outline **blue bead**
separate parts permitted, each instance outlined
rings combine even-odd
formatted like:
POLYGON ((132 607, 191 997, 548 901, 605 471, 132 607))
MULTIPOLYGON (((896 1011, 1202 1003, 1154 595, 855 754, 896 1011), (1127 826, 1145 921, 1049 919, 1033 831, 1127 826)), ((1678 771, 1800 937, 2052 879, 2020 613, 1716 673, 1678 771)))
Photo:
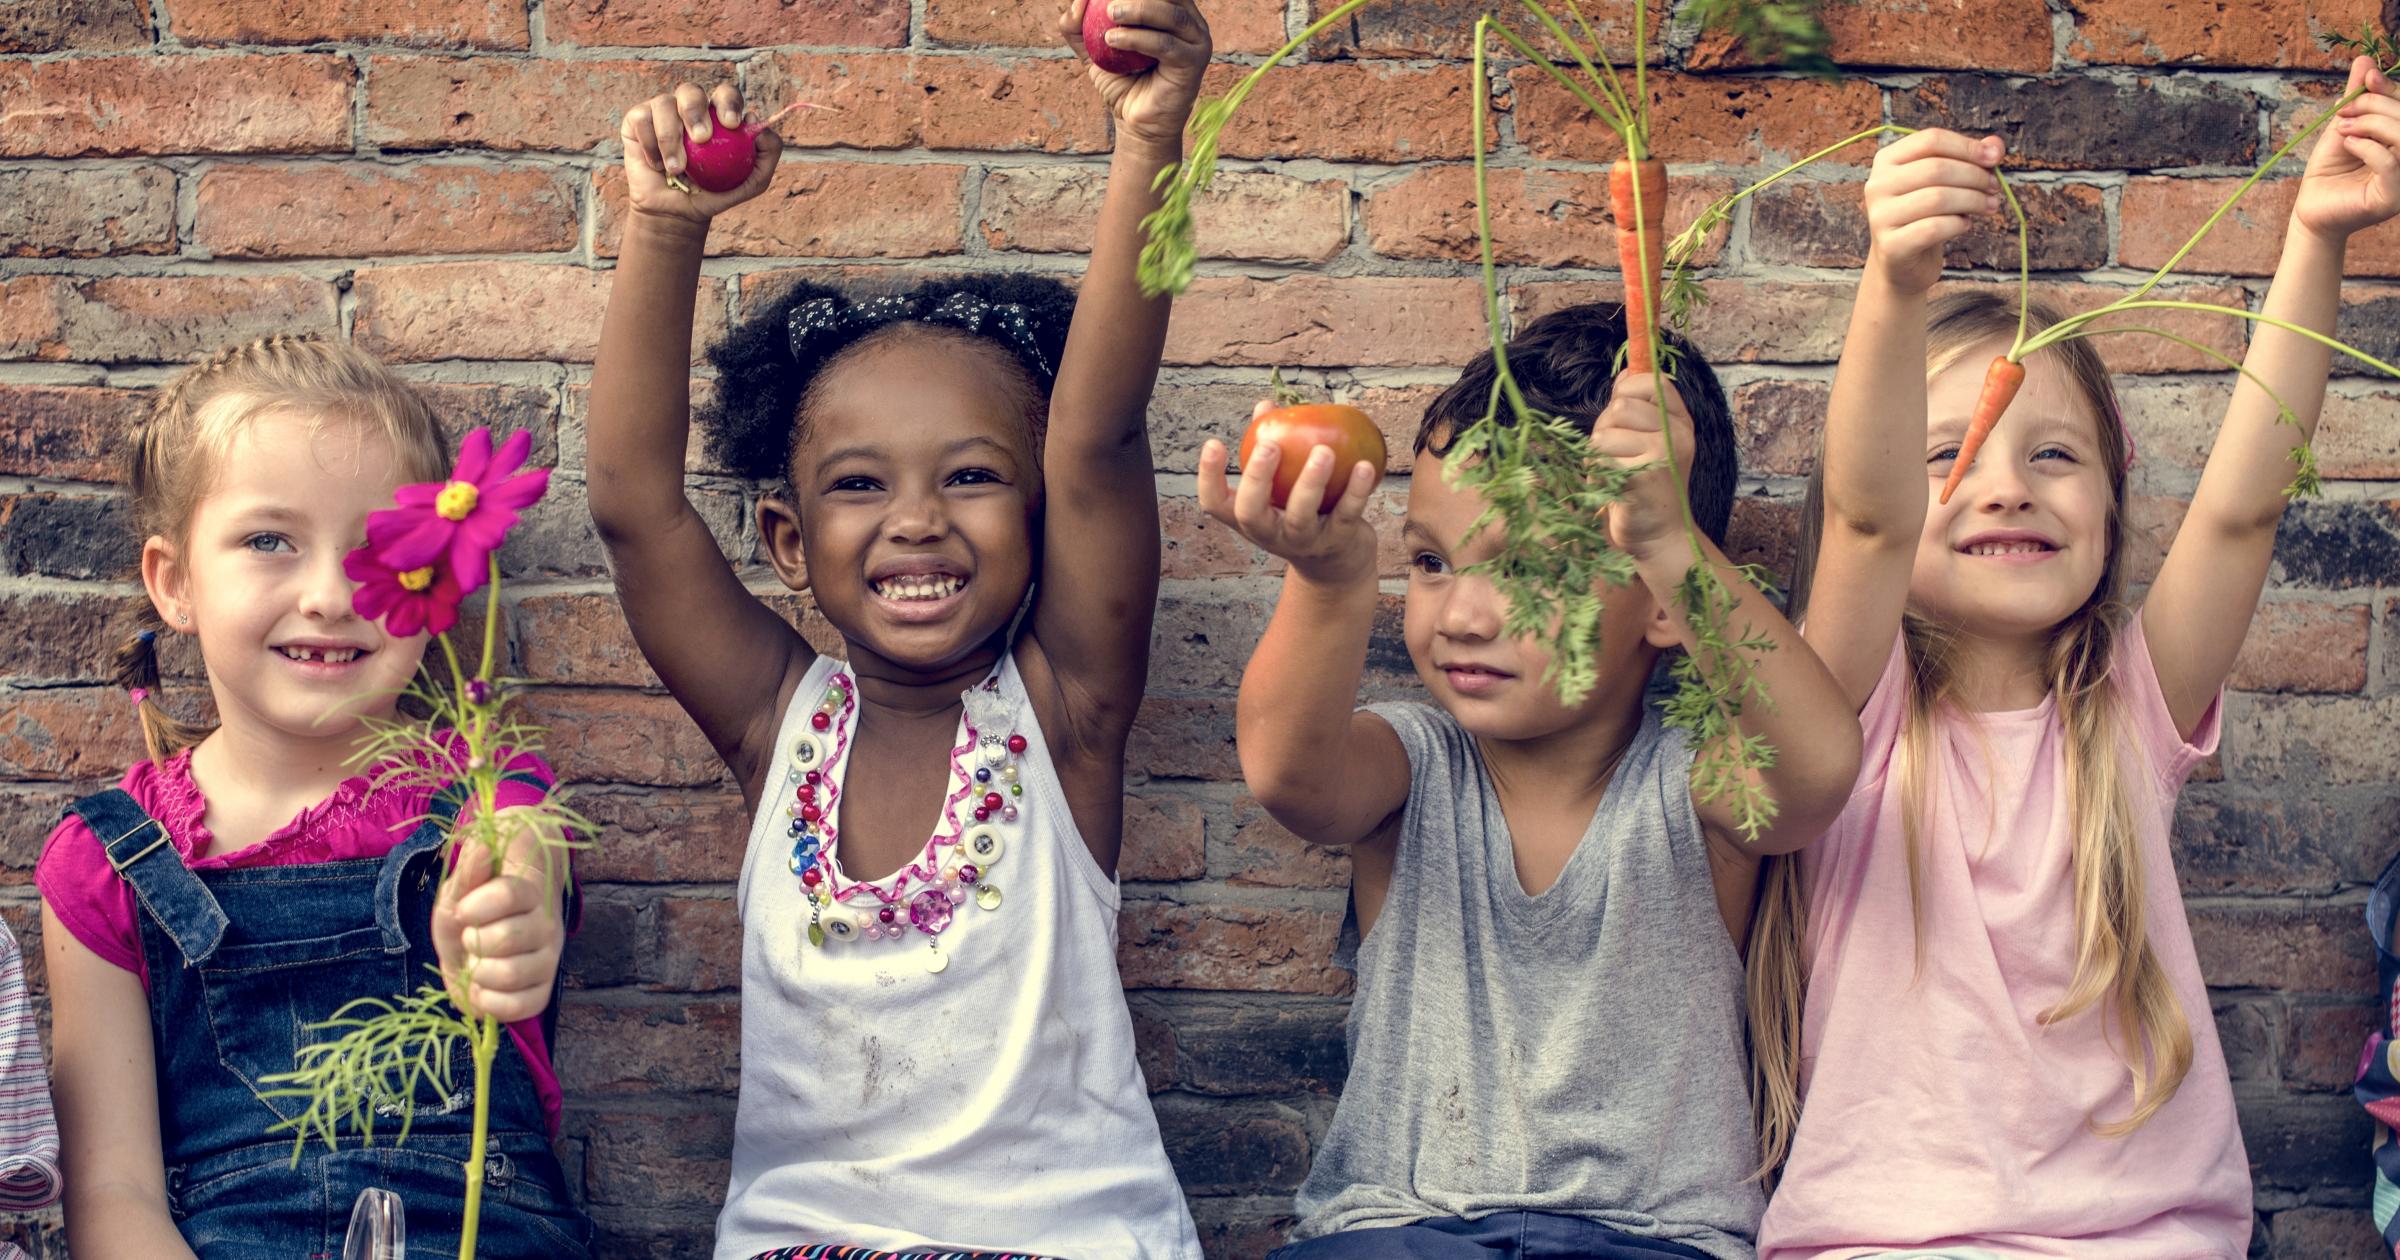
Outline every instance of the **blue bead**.
POLYGON ((991 770, 987 767, 978 767, 975 772, 975 778, 978 783, 988 783, 991 778, 991 770))

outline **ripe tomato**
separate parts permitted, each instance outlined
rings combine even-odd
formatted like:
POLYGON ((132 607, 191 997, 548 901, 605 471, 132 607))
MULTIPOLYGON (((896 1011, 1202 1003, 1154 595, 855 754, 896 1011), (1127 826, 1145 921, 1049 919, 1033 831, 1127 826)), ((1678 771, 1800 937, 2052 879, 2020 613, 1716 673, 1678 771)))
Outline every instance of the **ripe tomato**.
POLYGON ((1335 457, 1334 470, 1318 513, 1330 513, 1337 506, 1352 469, 1362 459, 1375 467, 1379 480, 1387 457, 1382 434, 1361 410, 1341 404, 1301 403, 1274 408, 1256 416, 1242 438, 1238 455, 1240 466, 1247 468, 1257 443, 1268 440, 1280 446, 1280 460, 1274 474, 1270 499, 1278 509, 1285 506, 1310 454, 1319 445, 1330 447, 1335 457))

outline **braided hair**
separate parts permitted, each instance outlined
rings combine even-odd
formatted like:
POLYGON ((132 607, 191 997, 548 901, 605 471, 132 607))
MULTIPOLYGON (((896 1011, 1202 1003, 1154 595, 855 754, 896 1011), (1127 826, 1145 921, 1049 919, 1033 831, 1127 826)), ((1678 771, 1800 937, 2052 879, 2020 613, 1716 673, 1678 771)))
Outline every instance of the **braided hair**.
POLYGON ((792 284, 736 326, 708 354, 719 378, 716 399, 697 416, 715 463, 751 480, 778 485, 787 499, 789 469, 830 369, 902 336, 952 338, 963 352, 983 355, 1018 396, 1038 462, 1044 420, 1074 303, 1073 291, 1058 281, 1039 277, 982 274, 929 281, 899 292, 860 292, 804 281, 792 284))
MULTIPOLYGON (((448 468, 442 439, 432 411, 420 395, 376 359, 348 344, 306 336, 278 335, 223 348, 181 372, 159 390, 146 412, 136 420, 124 446, 123 479, 132 513, 135 542, 164 537, 180 552, 188 546, 192 515, 214 479, 218 459, 246 424, 270 413, 299 413, 325 424, 354 422, 389 441, 404 475, 415 481, 439 480, 448 468)), ((147 594, 131 597, 124 610, 125 634, 113 653, 113 681, 131 693, 149 755, 159 762, 205 738, 212 727, 185 720, 159 702, 158 635, 170 630, 147 594)))

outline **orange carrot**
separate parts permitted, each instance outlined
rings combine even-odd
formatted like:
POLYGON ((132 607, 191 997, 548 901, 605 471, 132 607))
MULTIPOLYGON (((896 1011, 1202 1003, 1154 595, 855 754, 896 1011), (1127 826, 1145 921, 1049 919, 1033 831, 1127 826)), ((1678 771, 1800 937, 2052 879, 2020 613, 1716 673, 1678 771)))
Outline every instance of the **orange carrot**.
POLYGON ((1940 502, 1946 505, 1964 478, 1976 455, 2019 390, 2026 376, 2026 370, 2021 362, 2013 361, 2004 355, 1994 359, 1987 371, 1976 405, 1950 472, 1941 490, 1940 502))
POLYGON ((1655 372, 1649 341, 1655 312, 1652 304, 1661 297, 1661 274, 1665 241, 1664 227, 1667 186, 1665 163, 1654 160, 1634 161, 1621 158, 1611 168, 1609 188, 1623 282, 1627 324, 1629 371, 1655 372), (1636 181, 1638 177, 1640 196, 1638 220, 1642 231, 1637 235, 1636 181))

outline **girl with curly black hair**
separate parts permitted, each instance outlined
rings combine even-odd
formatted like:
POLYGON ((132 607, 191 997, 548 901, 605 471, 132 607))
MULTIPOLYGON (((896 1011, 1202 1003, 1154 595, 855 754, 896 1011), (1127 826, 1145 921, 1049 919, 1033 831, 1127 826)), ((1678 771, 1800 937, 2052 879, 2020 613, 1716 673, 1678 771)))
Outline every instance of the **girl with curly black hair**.
MULTIPOLYGON (((1196 1259, 1200 1249, 1144 1089, 1113 956, 1125 746, 1143 691, 1161 545, 1144 414, 1164 344, 1169 304, 1141 297, 1135 270, 1155 176, 1175 162, 1211 47, 1194 0, 1112 0, 1110 46, 1157 59, 1145 73, 1087 72, 1116 118, 1116 149, 1082 293, 1031 277, 942 280, 894 293, 793 285, 715 348, 720 400, 703 420, 718 459, 770 487, 757 511, 766 554, 785 586, 806 591, 844 642, 842 659, 822 655, 740 582, 683 492, 692 302, 710 220, 767 188, 783 145, 765 130, 749 180, 729 193, 693 191, 683 182, 684 138, 741 123, 738 91, 685 86, 627 112, 622 131, 631 210, 595 374, 589 428, 590 503, 634 637, 658 675, 722 755, 756 813, 738 894, 744 934, 742 1065, 729 1194, 718 1223, 717 1260, 816 1255, 825 1247, 1196 1259)), ((1070 3, 1059 24, 1080 55, 1081 3, 1070 3)))

